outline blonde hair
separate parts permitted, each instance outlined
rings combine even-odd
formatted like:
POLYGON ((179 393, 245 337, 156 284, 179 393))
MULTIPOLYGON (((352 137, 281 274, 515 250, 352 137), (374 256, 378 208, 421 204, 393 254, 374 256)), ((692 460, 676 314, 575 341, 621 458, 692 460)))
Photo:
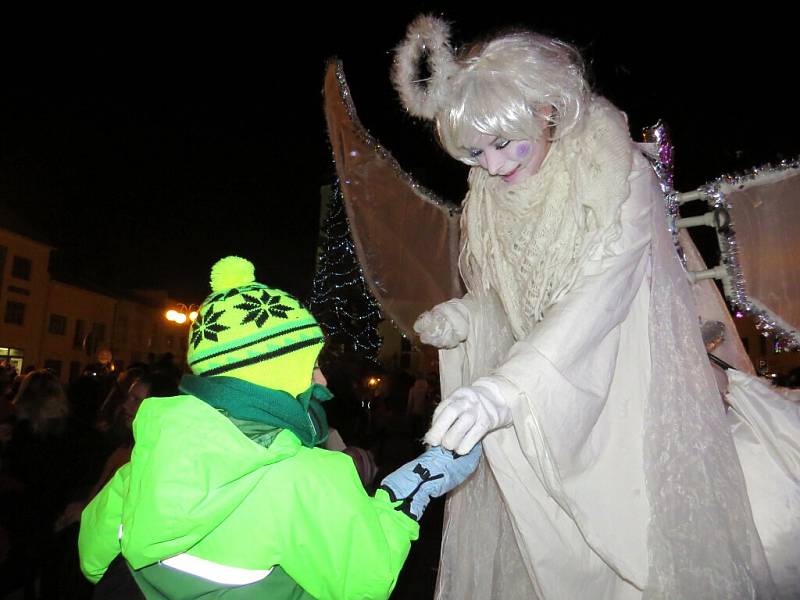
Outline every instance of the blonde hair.
POLYGON ((549 129, 554 140, 573 129, 582 117, 589 92, 580 55, 572 46, 553 38, 528 32, 521 32, 502 36, 485 43, 474 44, 458 61, 460 68, 448 79, 449 91, 435 117, 436 128, 441 145, 453 157, 468 164, 478 164, 469 153, 469 146, 476 132, 511 140, 525 139, 536 141, 549 129))

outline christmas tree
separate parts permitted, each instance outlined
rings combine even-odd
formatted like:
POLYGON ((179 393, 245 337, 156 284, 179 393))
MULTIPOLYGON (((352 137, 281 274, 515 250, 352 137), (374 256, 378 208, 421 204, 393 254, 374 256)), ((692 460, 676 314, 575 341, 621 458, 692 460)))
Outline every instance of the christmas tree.
POLYGON ((337 181, 333 186, 322 228, 318 266, 314 280, 310 307, 325 332, 329 349, 336 349, 346 353, 354 353, 375 362, 382 341, 376 328, 382 318, 378 304, 370 292, 355 251, 355 247, 351 237, 340 188, 337 181))

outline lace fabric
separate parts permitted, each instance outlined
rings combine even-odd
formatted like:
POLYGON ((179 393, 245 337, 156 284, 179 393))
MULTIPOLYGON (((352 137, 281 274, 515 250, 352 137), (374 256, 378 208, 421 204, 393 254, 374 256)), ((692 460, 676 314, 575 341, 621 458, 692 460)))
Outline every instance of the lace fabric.
POLYGON ((645 406, 645 472, 651 517, 648 533, 650 568, 649 582, 643 597, 647 599, 694 598, 700 589, 705 598, 770 598, 774 592, 763 549, 753 521, 742 472, 698 329, 695 305, 684 273, 676 257, 660 213, 655 213, 652 250, 653 262, 650 326, 650 348, 654 368, 650 396, 645 406))
POLYGON ((534 324, 543 318, 544 312, 573 288, 586 258, 615 240, 620 232, 619 213, 622 202, 627 196, 628 178, 631 167, 631 145, 623 115, 602 98, 596 98, 588 110, 588 115, 581 127, 553 143, 539 173, 515 185, 510 185, 477 166, 470 172, 470 190, 465 201, 461 230, 465 232, 460 259, 461 272, 468 289, 473 291, 493 289, 499 296, 517 339, 523 338, 534 324))

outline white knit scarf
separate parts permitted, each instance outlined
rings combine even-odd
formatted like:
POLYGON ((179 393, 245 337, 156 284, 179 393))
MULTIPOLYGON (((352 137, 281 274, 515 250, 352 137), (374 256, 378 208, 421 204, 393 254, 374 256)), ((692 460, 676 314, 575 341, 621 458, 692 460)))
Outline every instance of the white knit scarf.
POLYGON ((472 293, 492 289, 497 293, 511 324, 516 340, 525 337, 532 326, 543 318, 548 307, 557 302, 575 286, 586 260, 618 238, 621 232, 620 215, 621 206, 628 194, 628 180, 632 163, 632 146, 625 117, 604 98, 593 99, 582 122, 566 136, 553 143, 539 172, 517 184, 510 184, 478 167, 472 169, 469 177, 470 189, 465 200, 461 223, 462 245, 459 266, 467 288, 472 293))

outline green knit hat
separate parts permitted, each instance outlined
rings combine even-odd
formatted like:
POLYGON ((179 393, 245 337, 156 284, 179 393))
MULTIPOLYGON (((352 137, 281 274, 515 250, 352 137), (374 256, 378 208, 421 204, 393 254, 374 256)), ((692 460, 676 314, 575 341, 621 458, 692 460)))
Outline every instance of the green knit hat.
POLYGON ((293 297, 285 292, 256 282, 253 263, 236 256, 230 256, 220 260, 212 267, 210 280, 212 291, 200 307, 198 316, 190 329, 187 357, 188 364, 194 374, 205 377, 221 375, 238 378, 268 388, 284 391, 296 396, 309 388, 315 363, 324 343, 323 333, 314 317, 293 297))

